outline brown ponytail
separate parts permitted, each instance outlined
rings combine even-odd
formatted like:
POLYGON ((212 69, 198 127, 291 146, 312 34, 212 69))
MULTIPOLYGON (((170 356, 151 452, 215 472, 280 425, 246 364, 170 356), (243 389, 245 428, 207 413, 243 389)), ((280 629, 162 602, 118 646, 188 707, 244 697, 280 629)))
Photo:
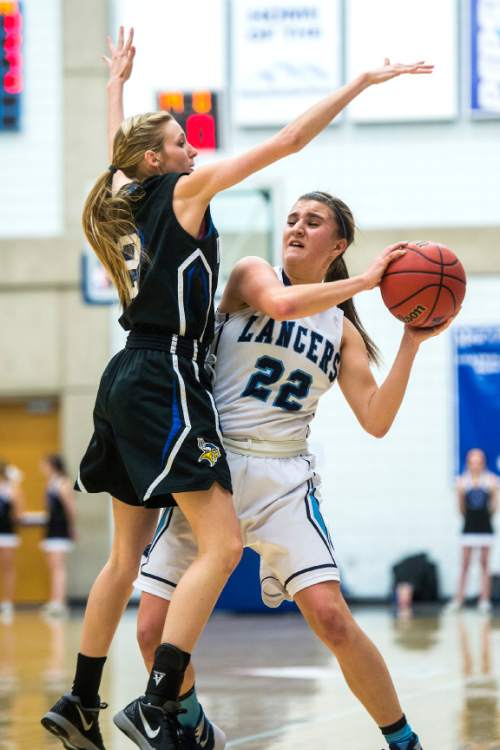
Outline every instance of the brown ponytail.
POLYGON ((122 249, 127 237, 136 234, 133 206, 143 195, 143 191, 139 189, 140 182, 134 182, 134 189, 127 185, 113 195, 112 184, 114 171, 120 170, 132 180, 138 180, 137 173, 146 151, 160 151, 163 145, 166 123, 172 119, 171 114, 164 112, 142 114, 129 118, 123 122, 114 139, 112 160, 113 166, 100 176, 86 199, 82 219, 84 233, 90 245, 109 274, 118 292, 121 304, 125 307, 131 302, 132 284, 122 249))
MULTIPOLYGON (((368 355, 369 361, 377 365, 380 365, 380 353, 377 347, 366 331, 358 315, 353 299, 351 298, 339 304, 338 307, 343 310, 345 317, 351 321, 358 331, 363 339, 368 355)), ((345 279, 349 278, 349 273, 343 255, 341 255, 331 264, 326 274, 325 281, 332 281, 345 279)))
MULTIPOLYGON (((346 239, 348 247, 354 242, 355 234, 355 221, 351 210, 342 200, 322 191, 314 191, 301 196, 298 200, 314 200, 322 203, 329 208, 335 220, 341 238, 346 239)), ((380 365, 380 353, 376 345, 370 337, 362 324, 357 311, 352 297, 337 306, 343 310, 345 316, 356 328, 363 339, 368 355, 369 361, 380 365)), ((325 277, 325 281, 335 281, 349 278, 349 273, 343 255, 341 255, 331 264, 325 277)))

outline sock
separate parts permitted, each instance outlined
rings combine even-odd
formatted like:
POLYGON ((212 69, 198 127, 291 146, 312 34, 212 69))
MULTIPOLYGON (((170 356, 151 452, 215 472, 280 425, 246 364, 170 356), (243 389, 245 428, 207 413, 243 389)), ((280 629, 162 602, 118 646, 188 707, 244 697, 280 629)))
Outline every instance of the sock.
POLYGON ((99 689, 105 662, 107 657, 88 657, 78 652, 76 671, 71 694, 79 697, 83 707, 91 708, 98 707, 99 703, 99 689))
POLYGON ((180 704, 185 713, 179 714, 178 719, 180 724, 185 727, 194 729, 198 725, 203 714, 203 709, 198 700, 194 684, 193 687, 185 694, 179 697, 180 704))
POLYGON ((397 746, 398 750, 407 750, 411 741, 416 738, 416 736, 406 719, 404 714, 401 719, 393 724, 385 727, 380 728, 385 738, 389 744, 393 744, 397 746))
POLYGON ((184 678, 184 673, 190 661, 190 655, 173 645, 164 643, 156 649, 154 662, 146 690, 145 697, 148 702, 154 705, 162 705, 167 701, 177 701, 182 683, 184 678))

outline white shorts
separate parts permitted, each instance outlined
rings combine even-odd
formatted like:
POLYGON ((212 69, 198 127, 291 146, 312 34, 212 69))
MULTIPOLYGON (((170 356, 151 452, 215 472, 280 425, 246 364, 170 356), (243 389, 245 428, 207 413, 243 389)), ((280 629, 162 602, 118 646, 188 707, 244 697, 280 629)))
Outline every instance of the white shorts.
POLYGON ((466 533, 461 535, 461 541, 462 547, 474 547, 472 548, 489 547, 487 548, 493 547, 495 540, 494 535, 489 533, 466 533))
MULTIPOLYGON (((331 538, 320 509, 319 477, 314 471, 314 459, 311 455, 291 458, 269 458, 242 455, 227 451, 234 492, 234 500, 244 544, 261 556, 260 575, 262 598, 266 605, 273 608, 279 606, 285 599, 290 600, 301 590, 319 582, 339 580, 339 572, 331 538)), ((178 508, 168 508, 163 513, 151 544, 142 560, 138 577, 134 585, 138 589, 169 600, 177 583, 196 555, 196 546, 188 523, 178 508)))
POLYGON ((19 537, 14 534, 0 534, 0 548, 15 548, 19 546, 20 542, 19 537))
POLYGON ((45 552, 70 552, 74 547, 74 543, 71 539, 67 538, 52 537, 48 537, 40 542, 40 548, 45 552))

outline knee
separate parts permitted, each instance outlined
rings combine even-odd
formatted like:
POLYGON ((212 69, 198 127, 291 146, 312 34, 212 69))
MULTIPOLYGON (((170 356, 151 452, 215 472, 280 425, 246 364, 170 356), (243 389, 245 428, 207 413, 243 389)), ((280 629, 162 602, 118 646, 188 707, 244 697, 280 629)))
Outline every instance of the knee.
POLYGON ((112 553, 109 558, 105 566, 108 573, 114 581, 118 582, 122 585, 132 585, 136 578, 138 573, 140 560, 135 558, 135 556, 130 556, 112 553))
POLYGON ((241 559, 243 551, 243 546, 240 534, 235 534, 226 538, 222 542, 214 546, 212 552, 216 557, 219 568, 220 568, 228 578, 237 566, 241 559))
POLYGON ((137 641, 145 664, 150 669, 154 661, 155 652, 161 641, 163 623, 157 623, 148 619, 143 617, 138 619, 137 626, 137 641))
POLYGON ((350 618, 335 602, 325 602, 317 606, 314 612, 314 619, 317 633, 322 640, 328 643, 332 650, 345 646, 349 640, 350 632, 350 618))

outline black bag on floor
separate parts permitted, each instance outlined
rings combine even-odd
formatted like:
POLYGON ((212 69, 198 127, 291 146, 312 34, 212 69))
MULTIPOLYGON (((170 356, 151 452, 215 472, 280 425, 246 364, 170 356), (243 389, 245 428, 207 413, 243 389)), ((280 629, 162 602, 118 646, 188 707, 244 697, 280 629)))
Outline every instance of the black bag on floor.
POLYGON ((429 560, 427 554, 422 553, 405 558, 394 565, 392 569, 393 573, 393 591, 398 583, 407 583, 411 585, 413 589, 413 600, 424 602, 436 602, 439 598, 438 573, 436 564, 429 560))

